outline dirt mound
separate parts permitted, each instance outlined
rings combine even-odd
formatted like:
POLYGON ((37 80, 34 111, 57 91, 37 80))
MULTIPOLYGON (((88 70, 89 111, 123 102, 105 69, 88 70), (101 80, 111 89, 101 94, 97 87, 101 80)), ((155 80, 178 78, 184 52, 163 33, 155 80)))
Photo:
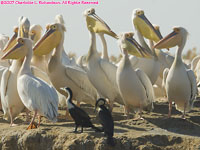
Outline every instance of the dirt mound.
MULTIPOLYGON (((165 150, 196 149, 200 149, 200 116, 199 107, 200 101, 195 101, 194 108, 190 113, 187 113, 186 119, 181 119, 181 113, 177 111, 173 108, 172 114, 172 118, 168 119, 167 117, 168 109, 168 104, 165 102, 156 102, 154 112, 143 112, 144 120, 139 120, 127 119, 127 117, 123 115, 123 108, 117 105, 114 109, 113 115, 115 123, 115 131, 114 140, 116 144, 114 148, 107 145, 103 133, 97 133, 88 128, 84 129, 84 133, 73 133, 74 127, 73 121, 65 121, 64 117, 65 111, 63 110, 59 110, 60 115, 57 123, 51 123, 43 117, 42 120, 42 124, 38 129, 28 130, 30 131, 25 130, 28 125, 24 123, 25 119, 25 115, 20 115, 14 122, 20 125, 15 127, 10 127, 7 121, 2 118, 3 114, 0 114, 0 149, 13 150, 19 150, 23 149, 34 150, 49 150, 53 149, 60 150, 66 149, 67 150, 112 150, 152 150, 165 150)), ((80 106, 86 110, 91 117, 93 123, 99 127, 99 123, 95 116, 92 106, 84 104, 80 106)))

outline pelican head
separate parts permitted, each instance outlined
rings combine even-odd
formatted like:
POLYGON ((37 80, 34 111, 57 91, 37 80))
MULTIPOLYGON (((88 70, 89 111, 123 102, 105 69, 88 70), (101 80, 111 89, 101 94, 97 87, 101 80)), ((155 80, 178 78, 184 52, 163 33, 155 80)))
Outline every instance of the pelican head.
POLYGON ((121 33, 119 36, 118 45, 119 43, 120 49, 125 50, 127 50, 129 54, 139 57, 150 56, 150 55, 144 48, 140 46, 138 42, 133 38, 134 33, 132 32, 128 32, 124 33, 121 33))
POLYGON ((62 15, 61 14, 57 14, 59 15, 56 15, 55 19, 55 23, 59 23, 64 25, 65 23, 62 15))
POLYGON ((15 45, 17 41, 16 41, 18 36, 18 32, 19 28, 16 26, 15 25, 13 32, 14 30, 14 34, 13 35, 7 43, 4 48, 3 52, 5 52, 11 48, 15 45))
POLYGON ((134 10, 133 11, 132 16, 133 24, 138 31, 146 38, 153 41, 157 42, 161 39, 162 39, 161 33, 160 35, 159 33, 154 27, 151 23, 146 17, 143 10, 141 9, 136 9, 134 10))
POLYGON ((110 28, 100 17, 96 15, 95 10, 94 8, 89 8, 91 9, 88 9, 84 11, 84 15, 86 18, 87 27, 89 31, 97 33, 102 33, 107 34, 115 38, 119 38, 117 36, 110 28))
POLYGON ((19 37, 23 37, 28 38, 29 37, 29 33, 30 23, 28 19, 28 18, 21 16, 19 19, 19 37))
POLYGON ((47 24, 49 25, 46 27, 46 31, 44 35, 41 38, 35 45, 33 49, 35 55, 45 55, 52 51, 53 49, 57 47, 63 38, 64 37, 64 33, 66 30, 64 26, 65 25, 63 25, 59 23, 55 23, 51 24, 47 24))
POLYGON ((3 55, 1 59, 19 59, 24 57, 24 55, 25 57, 27 53, 30 48, 32 48, 32 41, 30 39, 24 38, 18 38, 17 41, 17 43, 3 55))
POLYGON ((43 28, 42 30, 42 27, 39 25, 35 25, 35 24, 30 27, 29 35, 32 41, 34 41, 35 44, 40 38, 42 33, 43 28))
POLYGON ((188 34, 187 30, 182 27, 174 27, 172 32, 157 43, 154 47, 160 49, 165 48, 169 48, 177 46, 184 46, 183 43, 185 44, 186 39, 188 34))
POLYGON ((163 38, 160 31, 160 26, 155 24, 153 24, 153 26, 157 32, 157 33, 159 36, 160 38, 161 36, 161 40, 163 38))

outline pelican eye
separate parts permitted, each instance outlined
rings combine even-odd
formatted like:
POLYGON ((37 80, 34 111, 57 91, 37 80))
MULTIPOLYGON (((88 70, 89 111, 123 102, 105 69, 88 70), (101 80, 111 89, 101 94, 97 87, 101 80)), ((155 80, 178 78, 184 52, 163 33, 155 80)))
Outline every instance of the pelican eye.
POLYGON ((134 33, 132 32, 129 33, 129 38, 132 38, 134 35, 134 33))
POLYGON ((19 40, 18 38, 18 42, 21 44, 24 44, 24 40, 20 38, 19 40))
POLYGON ((16 34, 18 32, 18 28, 15 28, 14 31, 16 34))
POLYGON ((125 33, 124 35, 126 39, 127 38, 130 36, 129 33, 125 33))
POLYGON ((52 29, 56 29, 56 25, 52 25, 51 27, 52 29))
POLYGON ((178 33, 180 31, 179 28, 174 28, 174 31, 178 33))
POLYGON ((153 27, 157 30, 159 30, 159 26, 157 26, 153 27))

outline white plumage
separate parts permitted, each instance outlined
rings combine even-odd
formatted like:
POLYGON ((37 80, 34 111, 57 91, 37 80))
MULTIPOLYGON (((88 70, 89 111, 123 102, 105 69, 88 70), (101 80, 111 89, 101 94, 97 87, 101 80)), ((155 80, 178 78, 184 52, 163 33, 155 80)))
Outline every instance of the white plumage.
POLYGON ((17 81, 17 87, 19 95, 22 100, 23 104, 31 111, 37 111, 40 115, 45 116, 50 120, 54 122, 58 121, 57 120, 58 110, 58 98, 57 94, 55 90, 52 86, 50 86, 45 82, 35 77, 30 73, 25 73, 27 74, 20 74, 17 81))
POLYGON ((130 35, 125 33, 120 36, 119 43, 120 47, 123 51, 123 55, 122 59, 119 64, 117 71, 117 84, 121 95, 128 111, 132 108, 135 110, 140 110, 140 115, 143 108, 147 108, 149 110, 153 109, 154 93, 153 88, 151 82, 148 77, 142 70, 138 69, 134 70, 129 59, 128 53, 126 49, 122 48, 121 43, 124 43, 124 40, 130 35))
POLYGON ((171 115, 171 111, 172 103, 174 101, 176 105, 176 107, 179 111, 183 112, 183 117, 182 115, 183 119, 185 115, 185 112, 190 110, 193 106, 193 102, 197 94, 197 88, 195 76, 193 71, 186 68, 185 64, 182 61, 181 55, 187 39, 188 32, 184 28, 180 27, 175 27, 173 32, 164 38, 155 45, 155 47, 160 48, 168 48, 173 47, 177 45, 179 47, 176 51, 175 58, 172 65, 170 69, 165 69, 165 70, 163 74, 163 84, 165 87, 169 104, 169 112, 168 117, 172 116, 171 115))

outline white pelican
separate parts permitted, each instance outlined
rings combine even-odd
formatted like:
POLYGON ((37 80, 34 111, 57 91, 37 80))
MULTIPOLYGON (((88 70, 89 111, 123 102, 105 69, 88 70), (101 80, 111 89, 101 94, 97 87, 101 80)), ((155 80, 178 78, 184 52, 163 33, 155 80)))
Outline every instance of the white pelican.
POLYGON ((0 34, 0 50, 3 50, 4 48, 4 47, 8 41, 9 39, 9 37, 3 34, 0 34))
POLYGON ((97 93, 95 88, 92 85, 88 79, 86 72, 84 71, 80 68, 73 66, 65 66, 61 61, 61 57, 63 49, 64 35, 64 34, 66 30, 64 26, 65 25, 63 25, 59 23, 54 23, 49 26, 49 30, 47 30, 43 37, 37 43, 34 48, 34 53, 44 54, 43 55, 47 54, 55 48, 55 49, 48 63, 48 75, 53 85, 56 89, 56 90, 67 97, 66 92, 60 89, 67 86, 71 88, 73 92, 73 99, 77 100, 79 102, 83 101, 84 102, 94 105, 97 97, 97 93))
POLYGON ((114 37, 118 36, 112 31, 111 30, 104 21, 95 14, 95 10, 96 9, 92 8, 91 9, 87 9, 84 13, 86 20, 87 25, 90 35, 90 46, 88 54, 86 61, 87 67, 87 71, 88 77, 91 82, 97 90, 100 96, 101 97, 108 98, 109 100, 111 110, 112 109, 114 101, 119 102, 117 103, 123 104, 123 102, 118 89, 116 82, 116 73, 117 67, 108 61, 104 59, 103 60, 97 51, 96 46, 96 39, 95 32, 98 33, 100 32, 108 34, 114 37))
POLYGON ((139 109, 139 114, 141 119, 141 110, 145 108, 149 110, 153 109, 154 93, 152 84, 148 77, 142 70, 138 69, 134 70, 132 67, 130 60, 129 61, 128 51, 130 47, 127 47, 127 44, 133 44, 132 49, 136 51, 141 51, 142 53, 143 49, 142 48, 137 46, 138 45, 134 39, 133 38, 133 33, 125 33, 120 35, 119 40, 118 40, 120 48, 123 54, 122 60, 121 60, 117 70, 117 84, 122 97, 126 108, 127 108, 127 114, 131 108, 135 109, 139 109))
MULTIPOLYGON (((40 69, 44 72, 47 72, 47 62, 45 56, 34 55, 34 53, 31 61, 31 65, 32 65, 40 69)), ((37 25, 33 24, 30 28, 29 34, 30 38, 33 42, 33 45, 35 45, 37 41, 41 38, 43 28, 42 30, 42 27, 39 25, 37 25)))
MULTIPOLYGON (((58 97, 55 89, 47 84, 47 83, 35 77, 31 72, 30 64, 32 56, 33 51, 32 48, 32 41, 26 38, 18 38, 17 41, 18 41, 16 45, 3 56, 2 59, 19 59, 25 57, 17 78, 17 90, 21 99, 23 103, 30 111, 34 111, 34 115, 27 129, 30 129, 37 127, 37 126, 34 127, 34 120, 37 114, 43 115, 53 122, 57 122, 58 108, 58 97)), ((38 126, 40 125, 40 121, 39 120, 38 126)))
POLYGON ((168 117, 171 117, 171 112, 172 104, 173 100, 175 103, 176 109, 182 112, 183 114, 183 119, 185 116, 185 112, 190 110, 192 108, 193 102, 196 96, 197 92, 197 88, 195 76, 192 70, 187 69, 182 61, 181 55, 186 42, 188 33, 186 29, 182 27, 174 27, 172 33, 168 35, 157 43, 154 48, 160 48, 158 49, 165 48, 170 48, 178 45, 178 49, 176 51, 175 58, 172 65, 170 69, 165 69, 163 73, 163 77, 164 85, 166 90, 167 96, 169 103, 169 110, 168 117))
POLYGON ((107 48, 107 44, 103 33, 98 33, 98 35, 99 35, 102 42, 103 49, 102 53, 102 57, 101 55, 102 59, 109 61, 109 57, 107 48))
POLYGON ((197 84, 199 88, 200 80, 200 60, 199 62, 200 58, 200 55, 197 56, 192 60, 191 64, 191 68, 194 72, 196 76, 197 84))
POLYGON ((192 59, 191 64, 191 68, 195 73, 196 68, 199 63, 200 57, 200 55, 198 55, 192 59))
MULTIPOLYGON (((0 56, 4 55, 3 54, 3 50, 5 46, 6 47, 9 40, 9 37, 5 35, 1 35, 0 33, 0 56)), ((0 60, 0 66, 7 67, 9 67, 11 64, 12 63, 8 60, 0 60)), ((14 37, 16 34, 17 31, 18 33, 18 27, 15 27, 14 30, 14 34, 15 32, 14 37)))
MULTIPOLYGON (((64 46, 63 49, 61 59, 63 64, 67 66, 76 66, 76 63, 75 58, 69 58, 69 57, 66 53, 64 49, 64 46)), ((60 15, 56 15, 55 19, 55 23, 59 23, 63 25, 64 27, 65 23, 65 22, 62 15, 58 14, 60 15)))
MULTIPOLYGON (((4 55, 3 54, 3 50, 5 46, 9 39, 9 37, 3 34, 0 34, 0 56, 4 55)), ((7 69, 8 66, 10 66, 10 64, 9 60, 3 61, 4 60, 0 60, 0 80, 2 76, 3 71, 7 69)), ((1 99, 0 101, 0 110, 2 110, 1 99)), ((0 81, 1 83, 1 80, 0 81)))
MULTIPOLYGON (((146 36, 150 36, 147 34, 151 34, 153 33, 158 36, 154 39, 161 39, 162 37, 160 33, 155 30, 154 26, 151 24, 145 16, 144 13, 144 11, 140 9, 134 9, 133 12, 132 16, 133 24, 135 27, 138 38, 142 47, 143 47, 149 51, 152 51, 146 43, 143 37, 142 33, 146 36)), ((135 56, 130 58, 132 64, 134 68, 134 69, 139 68, 144 71, 151 81, 152 85, 155 83, 159 75, 160 71, 160 67, 161 63, 159 62, 156 54, 154 53, 153 52, 154 56, 153 58, 139 58, 135 57, 135 56)))
MULTIPOLYGON (((31 65, 33 66, 31 66, 33 73, 35 76, 40 78, 45 81, 49 84, 51 85, 51 82, 47 74, 48 59, 49 61, 51 54, 51 53, 46 56, 42 56, 36 55, 33 54, 33 56, 31 60, 31 65), (37 69, 38 67, 40 69, 37 69), (33 68, 34 65, 34 70, 33 68), (37 68, 35 68, 36 66, 37 68)), ((42 27, 39 25, 35 25, 35 24, 30 27, 29 35, 32 41, 33 41, 33 45, 37 43, 36 42, 41 38, 42 31, 42 27)), ((59 105, 62 106, 62 107, 66 105, 66 101, 64 96, 58 92, 57 93, 59 97, 59 105)), ((62 56, 65 55, 63 52, 62 56)))
MULTIPOLYGON (((10 125, 12 126, 16 125, 13 122, 14 118, 25 108, 18 94, 17 89, 17 76, 22 64, 23 59, 18 59, 20 60, 14 60, 9 68, 8 68, 3 72, 1 80, 1 98, 2 106, 4 113, 4 117, 10 120, 10 125)), ((28 35, 30 24, 29 20, 25 17, 20 17, 19 20, 19 32, 20 36, 24 37, 28 37, 28 35)), ((12 44, 15 39, 16 33, 15 33, 8 43, 12 44)), ((4 50, 8 50, 11 46, 8 44, 4 50)))

